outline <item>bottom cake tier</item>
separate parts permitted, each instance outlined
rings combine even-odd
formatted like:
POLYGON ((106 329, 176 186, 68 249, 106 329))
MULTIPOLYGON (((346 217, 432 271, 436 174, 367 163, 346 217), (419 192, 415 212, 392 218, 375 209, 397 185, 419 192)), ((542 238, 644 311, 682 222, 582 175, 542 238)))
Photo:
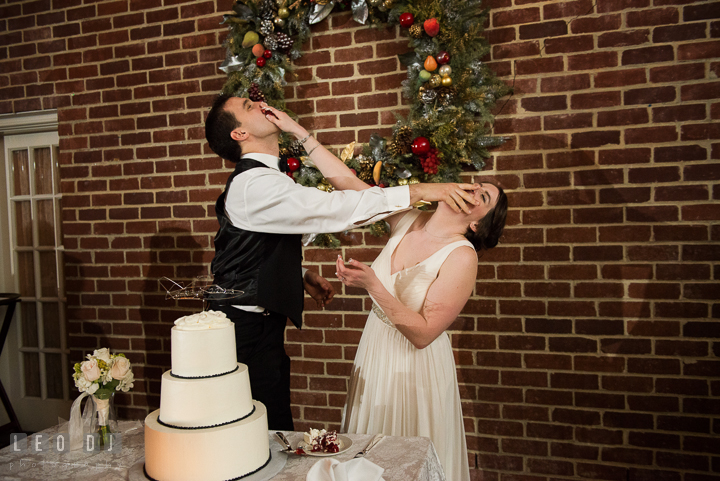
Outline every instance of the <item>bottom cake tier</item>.
POLYGON ((200 429, 181 429, 165 426, 158 422, 159 410, 154 411, 145 418, 145 471, 148 477, 158 481, 194 481, 198 480, 221 481, 240 479, 262 469, 270 460, 270 455, 266 408, 261 402, 253 401, 254 410, 250 416, 233 423, 216 427, 200 429))

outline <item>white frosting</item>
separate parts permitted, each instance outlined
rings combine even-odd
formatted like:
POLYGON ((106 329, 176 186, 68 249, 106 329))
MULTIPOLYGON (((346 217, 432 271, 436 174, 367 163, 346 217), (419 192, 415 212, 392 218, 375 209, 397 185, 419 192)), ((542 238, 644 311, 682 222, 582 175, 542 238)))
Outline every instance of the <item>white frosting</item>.
POLYGON ((160 420, 165 423, 174 426, 186 427, 213 426, 222 424, 245 417, 251 412, 253 407, 247 365, 237 363, 238 370, 227 375, 204 379, 180 379, 172 376, 169 370, 162 375, 160 410, 160 420))
POLYGON ((234 327, 233 323, 228 321, 224 327, 199 330, 186 330, 180 329, 176 326, 171 329, 171 356, 172 374, 182 377, 195 378, 205 377, 228 373, 237 367, 237 358, 234 327))
POLYGON ((211 310, 182 317, 178 319, 174 322, 176 329, 183 330, 195 330, 218 329, 224 328, 231 324, 231 321, 227 318, 226 314, 220 311, 214 311, 211 310))
POLYGON ((188 430, 174 429, 160 425, 157 420, 160 410, 154 411, 145 418, 145 468, 149 476, 160 481, 170 480, 175 481, 216 481, 232 479, 256 471, 269 460, 269 442, 266 410, 263 404, 254 400, 255 413, 244 420, 231 424, 208 429, 188 430))

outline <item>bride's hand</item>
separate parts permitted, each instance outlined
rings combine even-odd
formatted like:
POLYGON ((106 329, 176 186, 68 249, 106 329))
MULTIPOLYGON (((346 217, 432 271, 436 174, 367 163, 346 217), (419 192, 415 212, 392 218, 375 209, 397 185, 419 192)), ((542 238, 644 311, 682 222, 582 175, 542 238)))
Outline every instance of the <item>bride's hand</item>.
POLYGON ((264 113, 265 111, 265 118, 270 122, 277 126, 280 130, 294 134, 298 137, 304 131, 306 135, 306 131, 286 113, 268 105, 264 101, 259 104, 264 113))
POLYGON ((363 288, 367 290, 378 280, 373 270, 368 266, 362 263, 352 259, 345 263, 340 255, 336 261, 336 274, 339 280, 346 286, 363 288))

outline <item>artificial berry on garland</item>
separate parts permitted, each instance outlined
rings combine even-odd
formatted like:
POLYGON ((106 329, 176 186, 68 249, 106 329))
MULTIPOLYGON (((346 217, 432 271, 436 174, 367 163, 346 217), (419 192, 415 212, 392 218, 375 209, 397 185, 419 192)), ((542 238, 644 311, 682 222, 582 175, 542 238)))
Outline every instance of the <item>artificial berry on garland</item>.
POLYGON ((424 137, 418 137, 413 140, 411 147, 413 154, 418 155, 423 155, 427 153, 430 149, 430 144, 428 139, 424 137))
POLYGON ((266 59, 263 57, 258 57, 256 60, 256 65, 261 68, 265 66, 266 62, 266 59))
POLYGON ((436 59, 438 64, 440 65, 444 65, 450 62, 450 57, 448 53, 444 51, 442 51, 437 54, 436 59))
POLYGON ((294 180, 294 177, 292 172, 286 172, 286 175, 292 179, 294 180))
POLYGON ((287 163, 288 167, 291 172, 295 172, 300 166, 300 161, 296 158, 291 157, 287 159, 287 163))
POLYGON ((270 59, 272 56, 272 51, 270 50, 264 50, 263 55, 264 58, 266 59, 270 59))
POLYGON ((430 148, 427 153, 426 156, 421 159, 421 164, 425 173, 433 175, 438 173, 438 168, 439 163, 438 154, 438 150, 434 148, 430 148))
POLYGON ((414 21, 414 17, 412 13, 408 12, 404 12, 406 13, 401 14, 399 18, 400 25, 404 28, 409 28, 413 25, 414 21))
POLYGON ((425 21, 423 25, 425 31, 430 37, 434 37, 439 34, 440 26, 439 22, 434 18, 432 18, 425 21))

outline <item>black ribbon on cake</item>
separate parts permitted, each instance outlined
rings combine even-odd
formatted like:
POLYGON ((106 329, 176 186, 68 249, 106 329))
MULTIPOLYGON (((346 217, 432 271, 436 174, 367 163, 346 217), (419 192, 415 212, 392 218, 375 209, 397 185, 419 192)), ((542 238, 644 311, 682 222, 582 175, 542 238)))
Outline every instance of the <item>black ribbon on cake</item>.
POLYGON ((207 429, 217 427, 223 426, 235 423, 243 420, 249 417, 254 413, 256 409, 254 404, 252 410, 246 415, 237 419, 223 423, 213 425, 205 426, 178 426, 170 424, 164 422, 158 417, 157 421, 160 425, 174 429, 189 430, 207 429))
POLYGON ((190 376, 192 377, 176 375, 171 371, 170 370, 170 375, 175 378, 182 379, 203 379, 219 377, 234 373, 235 372, 239 369, 239 366, 236 366, 233 370, 226 372, 218 374, 203 376, 190 376))

